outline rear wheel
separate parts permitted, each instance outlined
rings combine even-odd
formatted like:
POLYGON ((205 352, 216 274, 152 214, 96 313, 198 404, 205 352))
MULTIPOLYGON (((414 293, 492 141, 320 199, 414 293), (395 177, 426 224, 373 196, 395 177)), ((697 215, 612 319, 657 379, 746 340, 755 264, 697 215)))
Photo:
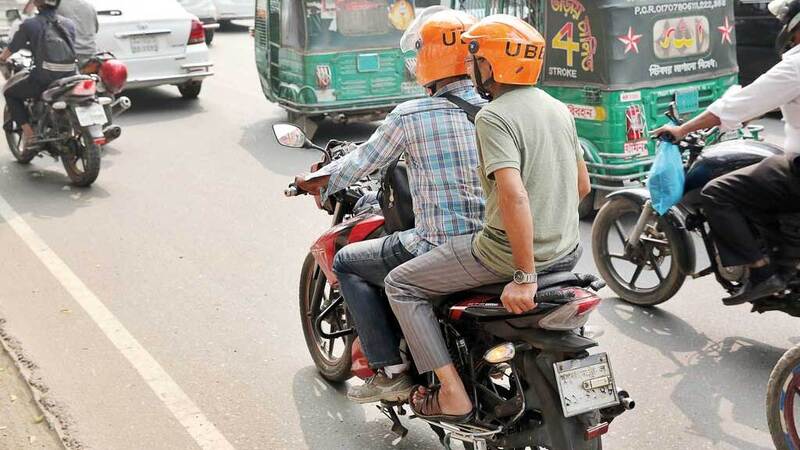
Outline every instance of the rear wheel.
POLYGON ((99 174, 101 165, 101 147, 96 144, 88 131, 84 130, 81 135, 76 136, 67 143, 69 150, 61 155, 63 165, 67 174, 74 185, 80 187, 88 187, 96 180, 99 174))
POLYGON ((179 91, 184 99, 191 100, 198 98, 202 88, 202 81, 191 81, 178 86, 179 91))
POLYGON ((638 246, 633 248, 629 245, 630 235, 642 211, 642 207, 632 200, 622 197, 617 197, 608 201, 600 210, 594 222, 592 233, 592 243, 595 262, 599 272, 610 288, 624 300, 642 306, 652 306, 665 302, 674 296, 684 283, 686 276, 676 257, 686 250, 679 247, 681 240, 677 230, 661 220, 655 220, 646 226, 638 246))
MULTIPOLYGON (((315 364, 323 378, 332 382, 343 382, 351 377, 353 333, 337 338, 327 338, 319 334, 315 325, 316 318, 340 297, 340 294, 327 283, 324 273, 319 269, 313 256, 309 253, 303 265, 300 282, 299 304, 304 335, 308 349, 315 364), (314 297, 315 289, 319 283, 322 287, 321 292, 317 293, 317 298, 314 297)), ((328 334, 349 329, 349 320, 343 301, 339 306, 335 307, 322 323, 321 329, 328 334)))
POLYGON ((12 154, 20 164, 29 164, 36 155, 36 152, 26 151, 23 148, 23 136, 22 129, 16 123, 12 121, 9 109, 7 105, 4 110, 4 115, 3 124, 8 146, 12 154))
POLYGON ((211 45, 212 41, 213 42, 215 31, 211 29, 206 29, 205 32, 205 41, 207 45, 211 45))
POLYGON ((776 450, 797 450, 800 446, 800 347, 795 347, 787 352, 779 361, 770 376, 767 391, 767 415, 769 427, 776 450))

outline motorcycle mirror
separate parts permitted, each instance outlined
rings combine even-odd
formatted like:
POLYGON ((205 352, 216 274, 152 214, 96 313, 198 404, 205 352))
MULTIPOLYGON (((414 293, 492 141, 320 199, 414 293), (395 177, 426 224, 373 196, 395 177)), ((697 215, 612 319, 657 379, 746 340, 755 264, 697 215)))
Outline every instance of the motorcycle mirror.
POLYGON ((10 22, 21 19, 21 14, 19 10, 17 9, 9 9, 5 11, 5 15, 6 19, 10 22))
POLYGON ((282 123, 284 124, 274 124, 273 129, 276 139, 281 145, 292 148, 307 148, 309 143, 307 137, 301 129, 295 125, 282 123))

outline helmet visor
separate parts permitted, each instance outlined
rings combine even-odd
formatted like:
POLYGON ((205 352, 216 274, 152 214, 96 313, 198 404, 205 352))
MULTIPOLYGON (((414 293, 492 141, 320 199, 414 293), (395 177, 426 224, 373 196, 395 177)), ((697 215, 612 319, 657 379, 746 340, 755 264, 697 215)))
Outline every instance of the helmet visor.
POLYGON ((415 19, 406 30, 401 38, 400 45, 401 51, 406 52, 417 51, 417 42, 420 41, 420 33, 423 25, 431 16, 439 12, 448 9, 442 6, 431 6, 418 13, 415 19))

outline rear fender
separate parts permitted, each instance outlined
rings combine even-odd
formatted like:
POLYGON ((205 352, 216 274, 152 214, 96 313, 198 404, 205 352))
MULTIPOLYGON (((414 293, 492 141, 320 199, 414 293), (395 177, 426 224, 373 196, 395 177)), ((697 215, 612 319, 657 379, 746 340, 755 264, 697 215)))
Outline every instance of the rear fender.
MULTIPOLYGON (((685 274, 694 274, 696 265, 696 253, 693 239, 686 225, 686 216, 677 206, 673 206, 668 212, 658 218, 662 226, 669 226, 677 230, 680 237, 678 248, 683 249, 676 256, 679 265, 685 274)), ((639 188, 634 188, 615 191, 607 196, 608 202, 616 198, 624 198, 634 202, 642 209, 646 202, 650 200, 650 194, 647 189, 639 188)))

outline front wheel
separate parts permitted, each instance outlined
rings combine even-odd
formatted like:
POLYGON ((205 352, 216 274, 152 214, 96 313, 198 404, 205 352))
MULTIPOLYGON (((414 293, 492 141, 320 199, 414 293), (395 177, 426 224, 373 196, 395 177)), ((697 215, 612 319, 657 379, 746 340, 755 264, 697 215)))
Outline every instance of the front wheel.
MULTIPOLYGON (((320 270, 313 256, 309 254, 304 262, 301 273, 299 303, 303 332, 308 349, 314 362, 322 377, 331 382, 342 382, 351 378, 352 352, 354 333, 350 333, 338 338, 326 338, 320 334, 315 324, 317 318, 342 297, 338 291, 329 285, 322 270, 320 270)), ((326 316, 321 325, 322 330, 329 335, 350 329, 347 311, 343 302, 339 302, 326 316)))
POLYGON ((191 100, 197 99, 201 93, 202 87, 202 81, 193 81, 182 84, 178 86, 179 91, 184 99, 191 100))
POLYGON ((36 152, 29 151, 25 151, 23 147, 23 135, 21 127, 12 120, 9 107, 7 105, 4 110, 4 114, 3 125, 9 149, 16 160, 21 164, 29 164, 36 155, 36 152))
POLYGON ((88 187, 96 180, 99 174, 101 165, 101 147, 95 143, 90 133, 84 129, 80 135, 73 138, 67 144, 69 150, 61 155, 63 165, 68 176, 74 185, 80 187, 88 187))
POLYGON ((629 245, 631 234, 642 211, 642 206, 630 199, 622 197, 616 197, 608 201, 600 210, 595 220, 592 231, 592 244, 595 263, 601 275, 611 289, 624 300, 640 306, 653 306, 667 301, 678 292, 685 280, 686 276, 678 261, 688 250, 681 247, 683 241, 677 230, 662 220, 656 218, 646 225, 637 247, 629 245))
POLYGON ((777 450, 793 450, 800 449, 800 383, 800 345, 788 351, 779 361, 769 377, 766 406, 768 423, 773 442, 777 450))

